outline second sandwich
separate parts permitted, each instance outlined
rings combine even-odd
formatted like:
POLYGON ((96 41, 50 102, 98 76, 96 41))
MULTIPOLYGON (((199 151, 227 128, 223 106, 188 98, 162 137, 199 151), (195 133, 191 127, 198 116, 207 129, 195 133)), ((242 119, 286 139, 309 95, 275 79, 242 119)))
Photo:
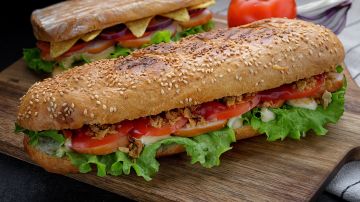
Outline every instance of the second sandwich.
POLYGON ((39 72, 56 74, 78 65, 101 59, 110 58, 114 58, 127 55, 135 49, 162 42, 176 41, 180 38, 197 33, 208 31, 213 27, 212 20, 212 13, 206 8, 215 3, 215 0, 191 0, 161 1, 151 0, 139 2, 134 0, 108 0, 104 1, 90 0, 81 0, 77 1, 66 1, 41 9, 36 10, 32 13, 31 20, 35 37, 37 38, 36 48, 30 49, 24 49, 24 58, 29 68, 39 72))

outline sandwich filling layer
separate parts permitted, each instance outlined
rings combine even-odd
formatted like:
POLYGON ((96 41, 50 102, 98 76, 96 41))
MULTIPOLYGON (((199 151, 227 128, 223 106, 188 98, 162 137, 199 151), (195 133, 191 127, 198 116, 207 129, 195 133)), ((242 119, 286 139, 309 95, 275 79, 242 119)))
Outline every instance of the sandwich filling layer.
POLYGON ((50 155, 60 157, 67 157, 83 173, 90 172, 95 164, 99 176, 112 175, 129 174, 132 168, 138 175, 148 180, 159 170, 159 164, 156 159, 157 150, 165 150, 170 145, 177 144, 182 145, 191 159, 192 164, 198 162, 205 167, 210 167, 218 165, 220 155, 231 148, 230 144, 236 141, 235 130, 246 126, 250 126, 259 133, 267 135, 267 140, 272 141, 289 137, 293 139, 299 139, 305 136, 306 132, 311 131, 318 135, 325 135, 327 131, 323 126, 328 123, 336 123, 344 111, 344 97, 346 86, 346 80, 339 65, 336 72, 331 72, 318 75, 269 90, 224 98, 180 109, 175 109, 153 116, 143 117, 133 120, 125 120, 116 124, 102 125, 84 125, 81 129, 57 131, 53 130, 45 131, 30 131, 17 126, 17 131, 23 132, 28 136, 30 145, 50 155))
POLYGON ((24 49, 23 53, 25 61, 29 68, 38 72, 50 73, 54 71, 59 72, 86 63, 107 58, 115 58, 128 55, 135 49, 142 48, 150 45, 164 42, 177 41, 181 38, 198 33, 209 31, 213 28, 212 15, 211 11, 205 8, 187 8, 174 12, 138 20, 133 22, 125 23, 113 26, 105 29, 92 32, 80 37, 61 42, 53 42, 37 41, 36 48, 30 49, 24 49))

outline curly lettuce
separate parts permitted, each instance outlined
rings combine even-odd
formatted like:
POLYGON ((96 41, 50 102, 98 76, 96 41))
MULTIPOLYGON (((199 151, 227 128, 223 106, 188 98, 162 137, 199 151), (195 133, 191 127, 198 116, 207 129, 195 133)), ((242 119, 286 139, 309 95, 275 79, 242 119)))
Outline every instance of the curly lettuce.
POLYGON ((274 113, 276 117, 274 120, 267 122, 262 122, 260 117, 259 108, 254 109, 243 116, 247 123, 260 132, 266 134, 267 140, 272 141, 279 140, 279 139, 283 140, 287 137, 298 140, 307 132, 310 130, 314 131, 316 135, 324 135, 328 132, 324 127, 325 124, 330 123, 336 123, 342 115, 344 111, 344 100, 346 88, 346 82, 345 80, 342 88, 332 94, 332 102, 326 108, 319 106, 314 110, 289 106, 290 105, 285 105, 280 108, 268 108, 274 113))
POLYGON ((117 46, 116 44, 115 49, 111 54, 110 52, 109 58, 117 58, 121 56, 126 56, 130 54, 131 54, 132 50, 131 52, 131 49, 122 47, 118 45, 117 46))
POLYGON ((40 131, 40 132, 28 130, 23 128, 17 124, 15 124, 15 132, 17 133, 21 132, 28 136, 30 138, 29 143, 30 145, 35 146, 39 143, 39 139, 43 137, 49 138, 52 139, 62 145, 64 144, 65 140, 64 136, 61 134, 57 132, 59 131, 54 130, 40 131))
POLYGON ((132 168, 138 176, 142 176, 145 180, 149 181, 153 175, 159 171, 159 163, 156 159, 156 153, 159 148, 164 145, 177 144, 183 145, 187 153, 191 158, 191 163, 193 164, 198 162, 203 166, 209 168, 220 165, 220 158, 221 154, 231 149, 230 144, 236 141, 234 130, 227 128, 221 130, 201 135, 193 138, 179 137, 171 137, 146 146, 138 159, 131 159, 128 155, 120 151, 107 155, 96 155, 80 154, 72 152, 67 153, 68 158, 71 160, 72 164, 78 167, 81 173, 91 172, 93 164, 97 169, 97 176, 104 176, 108 174, 117 176, 123 174, 129 174, 132 168))
POLYGON ((174 37, 172 37, 172 41, 177 41, 184 37, 185 37, 196 34, 209 31, 215 27, 215 26, 214 22, 210 20, 210 21, 202 25, 201 25, 186 29, 180 32, 176 33, 174 37))
POLYGON ((27 65, 29 69, 33 70, 37 72, 47 73, 51 73, 52 72, 55 65, 55 63, 53 62, 45 61, 41 59, 40 54, 40 50, 37 48, 32 48, 28 49, 23 49, 23 58, 27 65))

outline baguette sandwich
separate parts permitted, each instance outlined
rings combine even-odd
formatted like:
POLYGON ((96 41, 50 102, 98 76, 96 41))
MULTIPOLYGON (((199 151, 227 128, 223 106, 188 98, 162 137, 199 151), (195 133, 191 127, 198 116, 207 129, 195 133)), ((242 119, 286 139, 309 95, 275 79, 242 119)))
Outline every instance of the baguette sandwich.
POLYGON ((32 13, 31 20, 35 37, 37 38, 36 48, 30 49, 24 49, 24 58, 27 63, 29 68, 39 72, 51 73, 56 74, 77 65, 101 59, 110 58, 114 58, 127 55, 135 49, 162 42, 176 41, 180 38, 200 32, 208 31, 213 27, 212 20, 212 13, 206 8, 215 3, 215 0, 179 0, 167 1, 149 0, 145 1, 125 0, 105 0, 101 1, 93 0, 80 0, 76 1, 66 1, 41 9, 36 10, 32 13))
POLYGON ((323 127, 328 123, 336 123, 344 112, 344 96, 346 84, 341 65, 344 58, 344 49, 336 35, 326 28, 305 21, 274 18, 263 20, 239 27, 217 30, 188 37, 176 42, 159 44, 135 51, 129 56, 108 60, 101 60, 75 68, 53 78, 46 79, 33 85, 21 100, 17 117, 16 130, 25 134, 24 147, 32 159, 48 171, 58 173, 86 173, 96 169, 98 176, 128 174, 133 169, 137 175, 149 180, 160 169, 156 157, 175 154, 186 151, 193 163, 198 163, 207 168, 219 165, 220 155, 231 148, 231 144, 237 140, 264 134, 269 141, 282 140, 288 137, 298 140, 311 130, 318 135, 324 135, 328 131, 323 127))

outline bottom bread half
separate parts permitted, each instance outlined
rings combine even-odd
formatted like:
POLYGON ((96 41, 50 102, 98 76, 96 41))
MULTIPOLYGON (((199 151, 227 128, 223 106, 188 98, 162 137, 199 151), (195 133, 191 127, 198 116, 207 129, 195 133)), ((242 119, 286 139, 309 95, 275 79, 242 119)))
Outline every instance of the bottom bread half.
MULTIPOLYGON (((33 147, 29 143, 29 139, 26 135, 23 142, 25 151, 27 152, 31 159, 42 167, 49 172, 61 174, 72 173, 79 173, 78 168, 75 167, 67 157, 60 158, 51 156, 33 147)), ((184 147, 180 145, 175 144, 163 147, 157 151, 157 157, 168 156, 186 151, 184 147)), ((250 126, 244 126, 235 130, 237 140, 245 139, 259 135, 259 133, 250 126)))

